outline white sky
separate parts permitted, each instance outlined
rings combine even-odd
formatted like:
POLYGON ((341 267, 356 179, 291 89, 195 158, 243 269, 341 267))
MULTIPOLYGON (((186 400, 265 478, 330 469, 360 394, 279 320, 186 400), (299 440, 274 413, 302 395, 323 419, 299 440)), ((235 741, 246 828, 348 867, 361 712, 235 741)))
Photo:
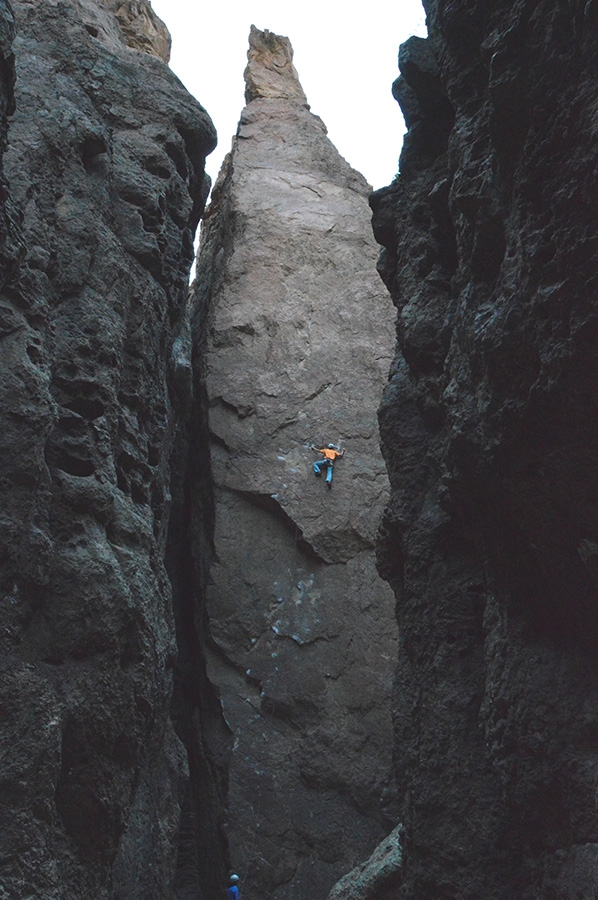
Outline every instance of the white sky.
POLYGON ((151 0, 154 10, 167 25, 173 40, 171 67, 188 89, 208 111, 217 129, 219 145, 207 161, 207 171, 214 181, 223 157, 229 149, 244 102, 243 72, 246 64, 250 24, 289 37, 294 50, 294 63, 313 112, 322 118, 337 149, 376 189, 390 183, 397 171, 404 125, 400 109, 391 94, 391 84, 398 75, 397 60, 399 44, 415 33, 425 37, 425 16, 420 0, 371 0, 352 6, 345 0, 225 0, 151 0))

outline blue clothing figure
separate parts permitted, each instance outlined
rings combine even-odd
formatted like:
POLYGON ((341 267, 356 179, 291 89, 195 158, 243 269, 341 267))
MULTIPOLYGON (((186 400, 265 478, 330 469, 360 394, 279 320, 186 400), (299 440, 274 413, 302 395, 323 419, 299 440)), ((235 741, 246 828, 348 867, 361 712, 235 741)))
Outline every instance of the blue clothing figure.
POLYGON ((324 459, 314 462, 313 467, 315 476, 320 476, 322 469, 327 469, 326 480, 327 485, 332 482, 333 464, 331 460, 324 458, 324 459))
POLYGON ((319 449, 313 446, 312 449, 323 455, 323 458, 313 463, 314 474, 318 477, 321 475, 321 471, 325 468, 327 470, 326 477, 327 488, 331 488, 333 472, 333 468, 335 460, 343 456, 344 452, 337 450, 333 444, 329 444, 327 447, 319 449))
POLYGON ((240 896, 239 889, 237 885, 239 881, 239 877, 233 873, 230 878, 230 885, 227 889, 227 900, 239 900, 240 896))

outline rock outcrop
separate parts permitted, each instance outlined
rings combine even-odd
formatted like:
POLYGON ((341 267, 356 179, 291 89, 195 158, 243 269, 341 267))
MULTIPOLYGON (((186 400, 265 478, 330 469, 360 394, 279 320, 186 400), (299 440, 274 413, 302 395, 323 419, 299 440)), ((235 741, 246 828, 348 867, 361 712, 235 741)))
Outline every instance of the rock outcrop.
POLYGON ((380 570, 395 588, 401 639, 395 713, 398 779, 405 827, 402 897, 484 898, 488 900, 568 900, 596 895, 598 852, 596 777, 598 761, 598 608, 596 603, 598 546, 598 382, 596 278, 597 267, 596 110, 595 48, 598 31, 597 4, 482 2, 425 0, 430 39, 410 39, 400 52, 401 77, 394 87, 409 126, 397 181, 372 197, 375 234, 384 248, 379 268, 398 308, 398 351, 379 417, 392 490, 380 552, 380 570))
POLYGON ((395 900, 401 885, 402 867, 402 859, 401 836, 403 829, 402 825, 397 825, 375 850, 368 860, 343 877, 333 888, 328 896, 328 900, 395 900))
POLYGON ((371 237, 366 181, 343 160, 328 139, 322 121, 311 114, 293 67, 289 40, 251 28, 246 106, 206 215, 197 275, 197 315, 208 315, 206 369, 216 500, 215 562, 207 597, 212 645, 208 663, 234 740, 230 758, 227 832, 233 864, 242 874, 244 899, 323 897, 340 876, 364 859, 396 823, 392 804, 390 694, 397 649, 392 592, 375 574, 374 541, 388 489, 375 415, 392 352, 394 310, 375 272, 376 246, 371 237), (335 467, 332 490, 314 476, 312 443, 320 447, 332 441, 346 451, 335 467))
MULTIPOLYGON (((193 256, 193 234, 205 201, 204 159, 216 141, 210 119, 163 64, 165 37, 146 1, 117 4, 100 0, 14 0, 17 83, 2 190, 1 405, 1 489, 0 660, 1 795, 0 895, 7 900, 163 898, 172 896, 187 769, 186 756, 169 716, 176 648, 170 583, 164 561, 170 502, 170 462, 178 407, 185 403, 187 279, 193 256), (156 26, 145 42, 139 20, 156 26)), ((12 111, 11 12, 6 2, 0 2, 0 113, 12 111)))
POLYGON ((147 0, 101 0, 103 5, 114 13, 119 27, 117 35, 128 47, 156 56, 167 64, 170 58, 171 42, 170 35, 165 25, 155 14, 147 0))

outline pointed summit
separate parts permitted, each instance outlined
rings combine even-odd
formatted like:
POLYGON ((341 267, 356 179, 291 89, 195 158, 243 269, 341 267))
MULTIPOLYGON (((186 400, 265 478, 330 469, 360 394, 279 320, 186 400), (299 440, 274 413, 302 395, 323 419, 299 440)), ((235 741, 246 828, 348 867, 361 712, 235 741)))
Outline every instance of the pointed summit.
POLYGON ((247 104, 258 99, 280 99, 292 101, 309 108, 306 97, 299 81, 298 74, 293 65, 293 49, 287 37, 277 35, 267 30, 261 31, 252 24, 249 37, 248 63, 244 75, 246 85, 245 98, 247 104))
POLYGON ((335 881, 386 836, 385 816, 379 814, 382 786, 393 799, 391 692, 397 637, 392 590, 376 575, 374 543, 387 498, 388 482, 379 445, 376 411, 393 354, 395 310, 376 272, 377 250, 370 225, 369 184, 341 156, 326 135, 325 124, 308 110, 292 61, 289 40, 251 28, 246 103, 203 230, 196 285, 197 348, 203 340, 215 498, 214 562, 205 601, 212 642, 207 672, 223 706, 234 743, 227 758, 228 806, 224 830, 238 866, 248 872, 243 899, 325 897, 335 881), (329 491, 313 467, 328 442, 343 446, 329 491))

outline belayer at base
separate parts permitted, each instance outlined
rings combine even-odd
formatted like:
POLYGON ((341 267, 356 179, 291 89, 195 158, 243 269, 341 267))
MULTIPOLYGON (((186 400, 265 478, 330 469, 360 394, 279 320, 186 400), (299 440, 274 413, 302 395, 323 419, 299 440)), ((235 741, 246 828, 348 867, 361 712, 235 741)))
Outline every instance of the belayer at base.
POLYGON ((337 458, 341 458, 344 454, 344 450, 340 450, 331 443, 326 447, 320 449, 311 444, 311 449, 319 453, 323 454, 323 459, 317 461, 313 463, 314 476, 319 477, 323 468, 327 468, 326 481, 327 487, 330 489, 332 485, 333 469, 334 463, 337 458))
POLYGON ((230 877, 230 884, 227 890, 227 900, 239 900, 240 896, 239 889, 237 885, 239 881, 239 876, 233 873, 230 877))

